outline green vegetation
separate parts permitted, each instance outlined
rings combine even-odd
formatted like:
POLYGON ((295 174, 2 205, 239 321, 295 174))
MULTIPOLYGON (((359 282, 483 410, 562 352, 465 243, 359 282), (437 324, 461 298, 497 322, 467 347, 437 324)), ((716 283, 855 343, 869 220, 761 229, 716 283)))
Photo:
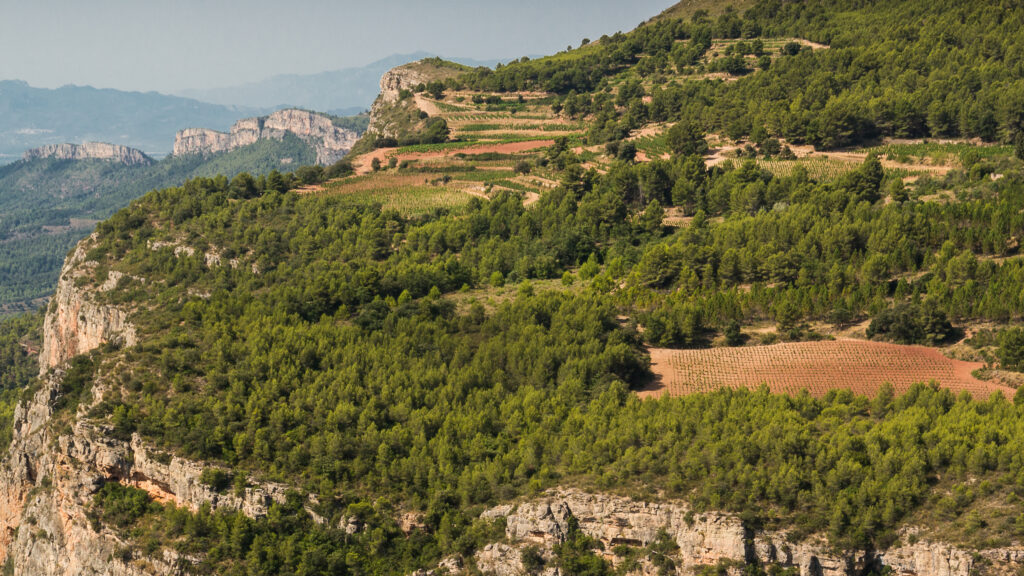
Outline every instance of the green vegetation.
MULTIPOLYGON (((1024 360, 1024 259, 1019 255, 1024 218, 1024 166, 1007 148, 893 144, 874 152, 934 159, 955 153, 960 167, 904 183, 905 170, 886 171, 878 155, 817 174, 786 156, 779 138, 833 148, 878 136, 973 136, 1010 142, 1020 128, 1009 105, 1022 86, 1017 58, 1019 35, 1012 32, 1024 13, 913 0, 873 5, 761 1, 745 14, 665 19, 548 59, 520 61, 493 71, 451 68, 416 89, 440 98, 457 85, 485 90, 544 89, 560 93, 554 107, 588 125, 588 143, 604 143, 610 159, 598 168, 566 138, 535 152, 376 162, 373 173, 329 184, 319 194, 288 191, 348 171, 351 167, 199 179, 149 193, 99 225, 88 255, 94 274, 80 282, 98 286, 115 270, 127 275, 119 289, 95 294, 102 303, 130 306, 140 344, 120 350, 109 347, 73 361, 59 407, 80 405, 95 377, 108 380, 112 392, 88 412, 121 439, 136 433, 157 449, 203 462, 202 483, 223 492, 266 480, 286 483, 294 492, 262 519, 158 506, 135 489, 108 483, 95 495, 90 516, 153 554, 163 545, 198 558, 191 572, 215 574, 408 573, 502 538, 502 527, 477 520, 484 507, 562 485, 689 501, 695 511, 735 511, 747 528, 786 528, 794 541, 819 533, 840 549, 885 549, 908 521, 967 546, 1000 546, 1024 538, 1018 505, 1024 493, 1024 392, 978 400, 921 382, 897 398, 887 386, 873 399, 834 389, 823 397, 772 395, 766 387, 643 400, 631 391, 651 377, 646 346, 747 345, 744 329, 774 324, 777 330, 756 340, 819 338, 809 326, 867 323, 867 337, 935 345, 982 321, 999 326, 963 345, 981 353, 997 345, 1002 368, 1019 370, 1024 360), (722 46, 733 58, 776 50, 768 64, 735 79, 669 82, 722 46), (707 167, 708 129, 752 138, 748 159, 707 167), (528 208, 515 180, 527 174, 553 182, 528 208), (636 128, 671 120, 675 125, 657 136, 625 139, 636 128), (422 514, 422 526, 403 534, 395 518, 408 510, 422 514), (824 41, 830 48, 812 49, 794 41, 758 42, 760 36, 824 41), (468 197, 455 186, 479 182, 487 198, 468 197), (777 173, 760 167, 768 162, 793 163, 777 173), (637 163, 638 151, 658 157, 637 163)), ((421 117, 409 92, 385 116, 402 128, 392 144, 419 151, 456 150, 442 118, 421 117)), ((551 559, 528 549, 520 559, 535 570, 550 562, 566 574, 608 574, 597 544, 573 521, 551 559)), ((673 543, 664 536, 643 550, 615 549, 628 562, 643 553, 661 570, 672 570, 673 543)), ((525 103, 481 94, 477 104, 518 110, 525 103)), ((781 567, 748 567, 747 573, 787 573, 781 567)))
MULTIPOLYGON (((281 140, 265 140, 228 152, 208 157, 193 155, 167 158, 155 164, 130 166, 101 160, 63 161, 48 159, 14 163, 0 168, 0 282, 0 305, 29 301, 49 295, 53 289, 66 253, 82 238, 90 233, 95 222, 109 216, 132 200, 151 190, 178 184, 189 178, 222 174, 230 178, 239 173, 264 174, 287 167, 310 165, 316 162, 315 151, 296 136, 288 134, 281 140)), ((365 117, 357 117, 350 122, 358 125, 365 122, 365 117)), ((335 122, 349 122, 343 118, 334 118, 335 122)))
POLYGON ((346 117, 331 116, 332 124, 337 127, 354 131, 361 134, 365 132, 369 126, 370 118, 369 113, 364 113, 356 116, 346 117))
POLYGON ((15 406, 39 370, 36 355, 41 342, 41 328, 44 314, 40 311, 0 319, 0 450, 5 451, 12 439, 12 422, 15 406))
MULTIPOLYGON (((955 484, 980 475, 998 491, 1015 492, 1023 472, 1012 458, 1024 418, 1000 396, 984 404, 921 385, 901 399, 872 401, 839 392, 820 400, 735 391, 641 403, 628 390, 646 371, 640 341, 701 346, 707 333, 772 316, 792 338, 803 320, 829 318, 841 307, 848 317, 876 316, 877 331, 901 340, 935 341, 948 318, 1018 318, 1024 313, 1017 261, 980 260, 974 251, 1002 253, 1008 236, 1023 225, 1020 170, 996 180, 957 181, 965 200, 951 204, 883 202, 885 174, 875 158, 836 182, 815 183, 802 174, 778 179, 749 162, 738 168, 706 170, 697 155, 639 165, 620 161, 605 175, 584 171, 563 142, 536 160, 559 173, 563 184, 526 210, 517 194, 498 194, 487 202, 475 198, 450 215, 438 210, 411 218, 354 203, 344 194, 299 196, 265 184, 246 201, 232 201, 233 182, 203 179, 147 195, 99 226, 100 239, 89 255, 107 267, 150 279, 107 298, 129 297, 140 309, 134 320, 149 338, 103 369, 122 388, 119 400, 102 404, 91 416, 113 416, 120 435, 136 431, 158 446, 244 474, 271 478, 318 495, 318 515, 339 519, 347 498, 394 498, 415 509, 428 509, 439 495, 447 495, 446 513, 460 517, 475 507, 569 480, 606 488, 664 489, 705 509, 754 510, 758 522, 796 526, 801 534, 824 530, 840 546, 885 545, 902 517, 933 505, 932 478, 955 484), (478 302, 461 313, 443 295, 463 288, 519 282, 518 296, 488 313, 478 302), (535 291, 526 279, 554 279, 582 263, 583 291, 535 291), (654 204, 696 209, 695 222, 665 237, 654 204), (196 255, 150 249, 150 242, 192 237, 196 255), (239 260, 238 267, 206 265, 201 254, 209 248, 239 260), (624 310, 646 327, 642 336, 614 320, 624 310), (926 302, 924 321, 902 313, 926 302), (920 434, 908 437, 896 432, 910 423, 920 434)), ((970 498, 942 520, 954 523, 970 506, 970 498)), ((441 523, 426 530, 436 539, 441 523)))
MULTIPOLYGON (((703 129, 739 138, 761 129, 795 143, 807 142, 826 149, 866 142, 877 136, 914 137, 973 137, 1012 144, 1024 141, 1024 85, 1015 63, 1024 52, 1024 41, 1017 32, 1024 20, 1020 10, 996 10, 985 4, 910 1, 865 5, 855 2, 781 2, 761 1, 742 15, 728 8, 714 19, 700 14, 689 20, 661 18, 628 34, 616 34, 566 54, 514 63, 496 70, 479 70, 460 79, 465 86, 488 91, 544 90, 563 94, 562 106, 570 116, 597 114, 591 134, 592 143, 619 139, 648 121, 700 119, 703 129), (759 36, 805 38, 830 46, 827 50, 785 45, 766 69, 753 73, 738 59, 733 67, 730 59, 711 61, 707 54, 714 40, 744 39, 742 52, 755 52, 759 36), (741 77, 735 82, 698 81, 665 85, 665 79, 688 72, 722 70, 741 77), (648 94, 638 79, 655 84, 648 94), (609 88, 618 83, 616 94, 609 88)), ((726 48, 735 52, 738 42, 726 48)))

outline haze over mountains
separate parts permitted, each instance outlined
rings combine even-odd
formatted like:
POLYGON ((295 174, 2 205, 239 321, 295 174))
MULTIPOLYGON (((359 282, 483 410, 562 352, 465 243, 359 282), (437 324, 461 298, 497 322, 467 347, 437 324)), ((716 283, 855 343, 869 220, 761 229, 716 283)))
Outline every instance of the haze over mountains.
MULTIPOLYGON (((302 107, 338 115, 352 115, 366 109, 377 95, 381 76, 390 69, 406 63, 438 55, 430 52, 419 51, 411 54, 395 54, 361 67, 353 67, 306 75, 291 74, 277 75, 260 81, 205 90, 192 89, 180 91, 179 95, 215 104, 267 108, 286 106, 302 107)), ((481 66, 493 67, 500 60, 476 60, 465 58, 445 58, 472 67, 481 66)))
POLYGON ((192 125, 226 130, 238 119, 256 114, 256 110, 204 103, 196 100, 150 92, 132 92, 71 85, 54 89, 34 88, 21 80, 0 81, 0 165, 20 159, 25 150, 52 144, 100 141, 125 145, 159 156, 170 152, 176 131, 192 125))
MULTIPOLYGON (((226 130, 239 119, 265 114, 281 108, 297 107, 344 116, 356 114, 369 108, 379 89, 378 83, 384 72, 395 66, 432 55, 426 51, 409 54, 393 55, 362 67, 354 67, 308 75, 278 75, 257 82, 208 90, 183 90, 178 96, 151 92, 134 92, 69 85, 55 89, 37 88, 18 80, 0 80, 0 165, 18 160, 27 149, 56 144, 99 141, 136 148, 158 158, 169 153, 177 130, 193 127, 226 130)), ((455 60, 471 66, 492 66, 498 61, 455 60)))

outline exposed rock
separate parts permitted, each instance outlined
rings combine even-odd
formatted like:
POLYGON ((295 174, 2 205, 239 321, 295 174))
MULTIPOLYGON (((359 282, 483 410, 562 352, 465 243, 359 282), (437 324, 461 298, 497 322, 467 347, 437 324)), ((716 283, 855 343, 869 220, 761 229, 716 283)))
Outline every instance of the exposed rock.
POLYGON ((128 320, 128 312, 114 306, 97 304, 89 293, 76 285, 76 279, 91 274, 91 268, 85 260, 87 249, 95 239, 95 234, 78 244, 63 266, 56 292, 50 305, 52 310, 45 318, 42 348, 39 356, 41 372, 57 366, 76 355, 90 351, 107 342, 114 342, 129 346, 136 344, 136 330, 128 320))
POLYGON ((462 72, 457 69, 437 66, 429 60, 419 60, 391 69, 383 75, 380 81, 380 93, 373 103, 370 113, 370 123, 367 131, 376 135, 396 137, 399 135, 393 126, 384 121, 385 111, 398 105, 401 99, 400 94, 402 90, 411 90, 419 85, 456 76, 462 72))
POLYGON ((88 142, 81 144, 73 144, 69 143, 49 145, 29 150, 24 153, 23 158, 27 160, 50 158, 61 160, 76 160, 93 159, 108 160, 128 165, 148 165, 155 162, 142 151, 125 146, 96 142, 88 142))
POLYGON ((407 512, 399 515, 397 520, 399 527, 404 533, 408 534, 416 530, 421 530, 425 528, 425 524, 422 514, 415 512, 407 512))
POLYGON ((411 90, 420 84, 425 84, 431 80, 432 76, 417 66, 424 62, 420 60, 412 63, 396 67, 385 73, 380 79, 380 93, 378 97, 379 104, 390 104, 396 102, 400 99, 399 94, 401 90, 411 90))
MULTIPOLYGON (((137 336, 125 310, 95 303, 90 282, 75 282, 80 278, 92 278, 96 264, 84 258, 95 237, 81 241, 64 265, 52 306, 44 322, 44 341, 40 359, 41 383, 31 399, 16 406, 13 419, 13 440, 0 468, 0 563, 6 562, 16 576, 46 576, 99 575, 132 576, 180 573, 179 565, 195 561, 165 549, 153 557, 131 549, 113 531, 93 525, 86 516, 94 495, 106 482, 116 481, 147 491, 155 500, 195 509, 207 503, 213 509, 236 509, 255 518, 266 514, 272 502, 284 502, 287 486, 276 484, 248 486, 239 492, 218 493, 200 480, 205 465, 153 450, 137 436, 121 440, 114 431, 87 419, 88 411, 104 400, 113 385, 98 374, 92 388, 91 402, 82 402, 76 414, 62 413, 54 426, 54 409, 67 361, 75 355, 88 352, 106 341, 134 345, 137 336)), ((124 276, 111 271, 96 291, 112 290, 124 276)))
MULTIPOLYGON (((924 541, 914 544, 891 549, 877 557, 883 565, 891 567, 895 574, 934 574, 939 576, 969 574, 973 565, 972 555, 966 551, 952 548, 947 545, 924 541)), ((1003 558, 1002 562, 1022 564, 1019 557, 1015 559, 1003 558)))
POLYGON ((543 498, 514 506, 502 505, 484 512, 481 517, 491 519, 505 518, 507 536, 514 546, 494 545, 477 554, 480 569, 504 576, 522 573, 521 548, 527 545, 539 545, 548 548, 564 539, 570 514, 576 518, 583 532, 601 541, 607 550, 621 544, 642 547, 654 541, 663 528, 679 547, 677 564, 682 573, 699 566, 716 564, 721 561, 765 563, 799 567, 801 576, 854 576, 882 566, 891 568, 895 574, 914 574, 922 576, 968 576, 975 573, 999 573, 1024 566, 1024 549, 1014 548, 982 551, 978 554, 992 564, 981 571, 971 552, 940 543, 921 541, 882 551, 834 551, 821 536, 789 544, 786 532, 750 531, 735 515, 722 513, 695 513, 683 502, 649 503, 621 497, 570 490, 549 491, 543 498))
POLYGON ((408 576, 453 576, 459 574, 465 574, 464 565, 462 559, 457 556, 450 556, 441 560, 436 569, 430 570, 417 570, 408 576))
POLYGON ((275 112, 268 116, 243 119, 234 124, 228 134, 204 128, 190 128, 177 132, 173 151, 173 155, 200 154, 211 154, 228 151, 267 139, 281 140, 288 132, 295 135, 316 149, 317 163, 325 165, 334 163, 348 153, 360 135, 351 130, 335 126, 330 117, 315 112, 293 109, 288 109, 275 112))
POLYGON ((14 436, 7 456, 0 468, 0 561, 8 562, 15 576, 101 575, 134 576, 173 573, 173 563, 164 558, 137 558, 116 535, 106 530, 95 531, 85 514, 93 493, 102 485, 104 478, 54 446, 54 428, 48 425, 63 373, 59 367, 44 377, 40 388, 29 402, 18 405, 14 417, 14 436))
POLYGON ((476 563, 481 572, 492 574, 496 576, 520 576, 526 573, 521 558, 521 550, 504 543, 496 543, 487 545, 476 553, 475 558, 476 563))

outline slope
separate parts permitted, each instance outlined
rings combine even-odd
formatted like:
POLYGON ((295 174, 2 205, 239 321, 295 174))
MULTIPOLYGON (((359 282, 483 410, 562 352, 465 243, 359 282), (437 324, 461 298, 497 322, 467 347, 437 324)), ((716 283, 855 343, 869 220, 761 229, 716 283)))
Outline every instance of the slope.
MULTIPOLYGON (((742 346, 756 356, 773 343, 852 338, 882 340, 981 362, 1009 387, 1024 355, 1024 265, 1017 238, 1024 225, 1024 166, 1011 145, 1013 118, 995 118, 995 144, 960 122, 995 92, 951 89, 938 107, 957 111, 956 141, 898 139, 901 122, 939 103, 934 85, 984 75, 1006 90, 1018 85, 1022 71, 1013 62, 968 58, 998 36, 1008 54, 1023 40, 1001 28, 1024 19, 1024 11, 908 0, 889 4, 760 2, 742 16, 664 21, 575 50, 490 71, 459 71, 421 79, 397 68, 374 112, 403 118, 366 137, 363 174, 310 179, 199 179, 146 195, 102 223, 68 258, 43 328, 42 377, 15 413, 11 447, 0 476, 0 544, 14 573, 43 573, 46 565, 128 574, 211 573, 408 574, 417 571, 588 574, 1010 574, 1022 567, 1024 526, 1019 507, 1024 475, 1024 392, 980 398, 921 382, 879 387, 871 397, 841 388, 827 372, 794 394, 728 387, 645 400, 635 394, 650 377, 650 348, 700 349, 742 346), (949 50, 928 52, 928 80, 912 81, 920 61, 873 59, 881 51, 917 53, 933 34, 949 34, 949 50), (892 76, 903 106, 877 110, 876 80, 892 76), (947 26, 932 31, 909 13, 947 26)), ((445 65, 427 62, 409 68, 432 73, 445 65)), ((934 136, 929 122, 912 134, 934 136)))

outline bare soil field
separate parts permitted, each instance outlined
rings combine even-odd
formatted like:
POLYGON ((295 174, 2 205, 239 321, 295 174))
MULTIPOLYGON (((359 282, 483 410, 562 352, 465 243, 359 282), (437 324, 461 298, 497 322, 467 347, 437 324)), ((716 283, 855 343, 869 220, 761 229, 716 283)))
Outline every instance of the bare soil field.
POLYGON ((655 380, 637 392, 643 398, 711 391, 720 387, 756 388, 764 382, 773 393, 797 394, 805 388, 814 396, 823 396, 831 389, 847 389, 872 397, 883 383, 891 382, 897 394, 905 392, 913 383, 934 381, 956 393, 966 391, 983 400, 996 391, 1011 399, 1016 389, 999 383, 982 381, 972 376, 972 371, 983 367, 983 363, 955 360, 944 357, 938 349, 849 339, 838 339, 833 341, 787 343, 762 346, 684 350, 652 348, 650 352, 655 380))

